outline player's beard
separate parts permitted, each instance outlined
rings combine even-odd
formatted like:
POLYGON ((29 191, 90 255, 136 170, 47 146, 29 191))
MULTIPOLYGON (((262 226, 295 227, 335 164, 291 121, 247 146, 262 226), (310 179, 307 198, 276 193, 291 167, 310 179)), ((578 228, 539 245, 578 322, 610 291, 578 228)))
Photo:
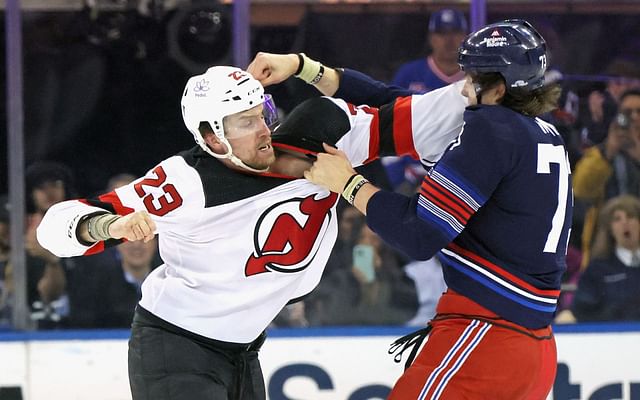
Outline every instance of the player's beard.
POLYGON ((255 169, 261 170, 269 168, 275 161, 276 157, 273 148, 270 142, 268 144, 269 148, 265 150, 256 149, 254 156, 250 160, 244 161, 248 166, 255 169))

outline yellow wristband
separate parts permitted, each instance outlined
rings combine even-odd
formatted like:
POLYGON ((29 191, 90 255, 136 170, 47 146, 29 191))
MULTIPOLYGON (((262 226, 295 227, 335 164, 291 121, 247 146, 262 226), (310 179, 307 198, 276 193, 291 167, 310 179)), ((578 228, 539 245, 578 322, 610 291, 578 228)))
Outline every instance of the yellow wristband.
POLYGON ((308 57, 303 53, 299 53, 299 57, 301 65, 300 73, 293 75, 309 84, 314 84, 318 83, 324 74, 324 68, 321 63, 312 59, 308 57))
POLYGON ((357 193, 365 184, 369 182, 368 180, 361 175, 357 175, 352 178, 346 186, 342 193, 342 197, 350 204, 353 205, 355 201, 355 197, 357 193))

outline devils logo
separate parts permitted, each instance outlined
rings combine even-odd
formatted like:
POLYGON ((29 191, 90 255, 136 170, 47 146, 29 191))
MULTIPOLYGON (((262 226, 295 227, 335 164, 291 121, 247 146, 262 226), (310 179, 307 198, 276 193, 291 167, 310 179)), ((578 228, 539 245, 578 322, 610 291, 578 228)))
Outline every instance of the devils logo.
POLYGON ((315 199, 313 194, 305 198, 295 198, 275 204, 264 212, 259 218, 254 231, 254 252, 247 261, 245 268, 245 275, 249 276, 271 271, 290 273, 297 272, 308 267, 316 255, 331 220, 334 216, 331 209, 337 200, 337 195, 333 193, 323 199, 315 199))

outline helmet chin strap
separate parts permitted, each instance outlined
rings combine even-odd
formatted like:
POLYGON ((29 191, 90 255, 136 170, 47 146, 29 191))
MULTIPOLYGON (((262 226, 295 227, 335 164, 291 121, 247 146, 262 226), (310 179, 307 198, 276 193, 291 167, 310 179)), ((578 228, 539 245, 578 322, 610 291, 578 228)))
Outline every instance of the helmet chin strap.
POLYGON ((214 152, 207 146, 206 142, 203 141, 199 143, 201 147, 209 154, 214 157, 220 159, 228 159, 235 165, 240 168, 256 173, 262 173, 267 172, 269 168, 261 169, 256 169, 249 166, 232 153, 232 148, 226 137, 218 138, 226 147, 228 151, 224 154, 219 154, 214 152))

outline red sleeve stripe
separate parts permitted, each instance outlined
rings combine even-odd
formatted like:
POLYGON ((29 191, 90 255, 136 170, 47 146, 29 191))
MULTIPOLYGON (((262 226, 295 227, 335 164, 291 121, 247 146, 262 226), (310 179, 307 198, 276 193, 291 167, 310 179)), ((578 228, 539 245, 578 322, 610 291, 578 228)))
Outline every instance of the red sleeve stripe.
POLYGON ((469 217, 475 213, 475 210, 467 203, 453 192, 452 192, 438 182, 434 180, 429 177, 425 177, 420 188, 421 192, 425 197, 429 197, 430 192, 429 188, 436 188, 438 192, 445 196, 448 200, 448 202, 454 203, 459 208, 461 213, 463 214, 469 215, 469 217))
POLYGON ((372 120, 370 125, 369 140, 369 156, 364 162, 365 164, 370 162, 380 157, 380 142, 379 119, 379 112, 377 108, 371 108, 369 112, 372 116, 372 120))
POLYGON ((456 199, 452 199, 450 193, 444 192, 439 188, 434 185, 424 188, 422 188, 420 194, 437 207, 455 218, 464 226, 473 214, 473 210, 465 209, 456 199))
POLYGON ((452 203, 451 206, 459 210, 462 215, 468 215, 467 219, 471 217, 476 211, 462 199, 461 199, 454 193, 449 190, 438 182, 427 176, 423 181, 420 190, 421 194, 428 198, 432 195, 437 196, 436 192, 433 192, 432 188, 435 188, 440 194, 445 196, 447 200, 447 203, 452 203))
POLYGON ((105 249, 105 242, 103 241, 99 241, 101 242, 98 242, 87 250, 83 255, 92 255, 97 254, 101 252, 105 249))
POLYGON ((505 270, 504 269, 472 252, 453 243, 450 243, 447 248, 463 256, 488 270, 489 270, 528 291, 544 297, 556 298, 560 295, 560 290, 551 290, 539 289, 505 270))
POLYGON ((393 121, 393 132, 395 147, 396 155, 408 155, 415 159, 419 159, 419 156, 415 149, 413 138, 412 129, 411 96, 396 99, 394 106, 393 121))
POLYGON ((123 216, 134 212, 135 210, 131 208, 124 206, 114 190, 110 192, 99 196, 99 201, 112 205, 116 213, 123 216))

